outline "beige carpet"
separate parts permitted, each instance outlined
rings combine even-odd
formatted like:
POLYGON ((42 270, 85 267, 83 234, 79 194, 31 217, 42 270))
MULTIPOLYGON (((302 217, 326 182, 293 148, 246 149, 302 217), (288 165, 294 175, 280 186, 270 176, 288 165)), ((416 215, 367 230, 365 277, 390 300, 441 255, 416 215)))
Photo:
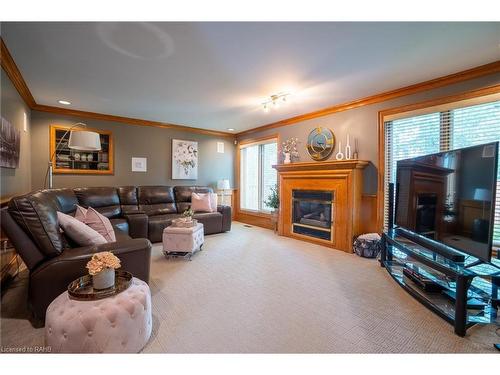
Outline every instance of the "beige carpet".
MULTIPOLYGON (((351 353, 494 352, 492 344, 500 341, 493 325, 472 327, 464 339, 454 335, 452 327, 422 306, 397 285, 375 260, 361 258, 315 245, 278 236, 271 231, 255 227, 249 228, 235 222, 230 233, 207 236, 204 251, 194 256, 192 261, 163 259, 160 243, 154 246, 150 284, 153 297, 153 333, 144 353, 351 353)), ((2 297, 1 344, 5 346, 43 345, 43 329, 33 329, 25 317, 26 278, 16 280, 2 297)))

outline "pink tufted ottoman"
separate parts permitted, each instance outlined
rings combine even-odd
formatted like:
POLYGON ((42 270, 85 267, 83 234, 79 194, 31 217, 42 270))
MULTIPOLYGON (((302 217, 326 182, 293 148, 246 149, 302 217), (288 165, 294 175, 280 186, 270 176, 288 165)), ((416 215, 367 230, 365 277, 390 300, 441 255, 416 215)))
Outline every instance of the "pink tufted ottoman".
POLYGON ((48 306, 45 325, 45 339, 46 345, 51 347, 52 353, 138 353, 149 340, 152 330, 151 297, 149 287, 144 281, 133 278, 131 287, 116 296, 94 301, 81 301, 70 299, 67 292, 62 293, 48 306))

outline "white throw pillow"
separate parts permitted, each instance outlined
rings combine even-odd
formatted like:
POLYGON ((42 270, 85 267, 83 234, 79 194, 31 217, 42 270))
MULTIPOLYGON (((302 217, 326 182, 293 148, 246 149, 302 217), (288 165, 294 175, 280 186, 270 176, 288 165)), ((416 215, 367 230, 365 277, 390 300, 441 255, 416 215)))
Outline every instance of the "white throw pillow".
POLYGON ((192 211, 197 212, 212 212, 212 211, 209 194, 203 193, 192 193, 191 200, 191 207, 192 211))
POLYGON ((99 233, 87 225, 69 215, 65 214, 61 212, 57 212, 57 215, 59 224, 62 228, 67 236, 69 237, 79 245, 82 246, 93 246, 102 244, 107 243, 106 239, 99 233))

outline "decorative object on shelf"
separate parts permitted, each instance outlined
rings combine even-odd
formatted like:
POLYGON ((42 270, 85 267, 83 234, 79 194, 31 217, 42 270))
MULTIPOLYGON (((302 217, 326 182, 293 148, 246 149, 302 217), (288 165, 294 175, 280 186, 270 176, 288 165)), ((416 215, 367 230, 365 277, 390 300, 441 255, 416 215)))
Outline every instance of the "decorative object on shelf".
POLYGON ((147 158, 139 157, 132 157, 132 172, 147 172, 147 158))
POLYGON ((172 179, 197 179, 198 163, 198 142, 192 141, 180 140, 172 139, 172 179))
POLYGON ((284 156, 284 163, 287 164, 293 162, 294 160, 298 160, 299 155, 297 147, 298 143, 298 138, 296 137, 292 137, 282 142, 281 152, 284 156))
POLYGON ((341 142, 339 142, 339 150, 337 154, 336 155, 336 160, 340 160, 339 161, 344 159, 344 154, 342 152, 341 142))
POLYGON ((50 155, 49 164, 45 180, 44 187, 53 187, 52 174, 113 174, 113 145, 111 132, 103 130, 88 128, 86 124, 82 123, 77 123, 71 126, 50 125, 50 155), (105 158, 101 157, 105 154, 105 158))
POLYGON ((350 137, 348 133, 347 135, 347 143, 345 149, 345 156, 346 160, 351 160, 352 154, 351 154, 350 137))
POLYGON ((221 205, 226 205, 226 200, 225 198, 227 194, 225 193, 229 190, 231 190, 230 183, 228 179, 217 180, 217 191, 218 189, 221 193, 221 205))
POLYGON ((359 139, 355 138, 355 146, 353 154, 353 159, 358 160, 359 156, 358 145, 358 140, 359 139))
POLYGON ((0 137, 1 141, 0 156, 0 167, 13 168, 19 168, 20 146, 20 141, 21 137, 20 130, 12 125, 12 124, 3 117, 1 117, 0 137))
POLYGON ((267 99, 262 102, 262 104, 264 112, 268 112, 272 108, 276 109, 277 108, 282 104, 286 104, 288 97, 289 99, 290 93, 281 92, 281 93, 274 94, 272 95, 267 99))
POLYGON ((91 259, 87 264, 86 267, 88 270, 90 275, 92 275, 94 289, 106 289, 114 286, 115 282, 115 270, 121 267, 120 260, 115 255, 110 252, 100 252, 94 254, 91 259))
POLYGON ((327 128, 317 127, 311 131, 308 137, 307 150, 312 159, 318 161, 322 161, 327 159, 332 153, 334 149, 335 145, 335 137, 332 131, 327 128))

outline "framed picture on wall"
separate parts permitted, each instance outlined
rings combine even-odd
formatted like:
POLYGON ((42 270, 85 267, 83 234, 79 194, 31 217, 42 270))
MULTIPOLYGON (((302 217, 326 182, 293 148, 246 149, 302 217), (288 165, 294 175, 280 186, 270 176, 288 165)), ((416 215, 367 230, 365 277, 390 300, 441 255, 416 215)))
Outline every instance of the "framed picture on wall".
POLYGON ((172 139, 172 179, 186 179, 193 180, 197 179, 198 163, 198 142, 192 141, 172 139))
POLYGON ((20 144, 20 130, 14 126, 8 121, 5 118, 1 117, 0 134, 0 167, 13 168, 19 168, 20 144))

